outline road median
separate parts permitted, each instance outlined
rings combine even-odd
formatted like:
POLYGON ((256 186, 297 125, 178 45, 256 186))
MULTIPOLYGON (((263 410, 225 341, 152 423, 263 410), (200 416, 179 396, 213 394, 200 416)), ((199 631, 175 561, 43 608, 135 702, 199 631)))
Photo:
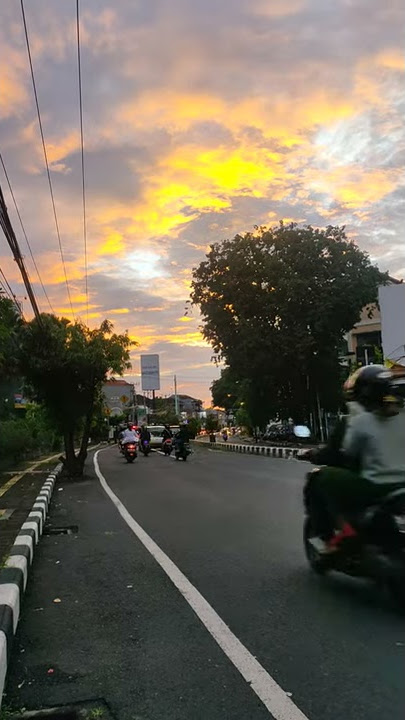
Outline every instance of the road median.
POLYGON ((294 447, 266 446, 228 442, 216 442, 214 443, 198 440, 193 441, 198 447, 201 447, 212 450, 225 451, 245 454, 256 455, 267 457, 285 459, 291 459, 296 457, 298 452, 303 448, 294 447))

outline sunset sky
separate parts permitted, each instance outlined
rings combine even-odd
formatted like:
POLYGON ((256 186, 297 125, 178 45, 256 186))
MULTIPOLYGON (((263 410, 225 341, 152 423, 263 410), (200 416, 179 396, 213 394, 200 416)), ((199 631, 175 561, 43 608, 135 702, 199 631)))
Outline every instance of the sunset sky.
MULTIPOLYGON (((138 380, 139 352, 161 353, 162 393, 173 392, 172 375, 177 373, 180 391, 210 401, 209 384, 220 372, 210 362, 212 352, 200 336, 198 311, 184 318, 184 307, 189 295, 191 268, 201 261, 210 243, 253 228, 254 224, 272 224, 284 219, 321 226, 345 223, 349 235, 384 269, 399 277, 405 277, 404 188, 405 131, 404 46, 405 9, 403 0, 124 0, 81 0, 83 97, 88 226, 89 324, 94 326, 106 316, 140 342, 128 380, 138 380)), ((25 0, 26 16, 67 271, 75 314, 86 320, 81 189, 75 0, 25 0)), ((20 3, 15 0, 0 1, 0 147, 38 266, 55 312, 70 316, 42 151, 22 24, 20 3)), ((37 278, 0 167, 0 182, 42 311, 49 310, 37 278)), ((18 298, 25 292, 4 237, 0 235, 0 264, 18 298)))

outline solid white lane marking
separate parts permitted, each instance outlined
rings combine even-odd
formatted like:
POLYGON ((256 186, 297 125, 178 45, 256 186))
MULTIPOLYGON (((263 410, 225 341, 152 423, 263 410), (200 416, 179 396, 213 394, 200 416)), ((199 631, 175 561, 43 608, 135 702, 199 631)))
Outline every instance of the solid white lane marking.
POLYGON ((118 497, 111 489, 100 470, 98 460, 99 450, 94 454, 94 467, 102 487, 114 504, 120 514, 132 531, 161 567, 192 608, 205 627, 232 663, 251 687, 275 720, 309 720, 293 702, 271 676, 233 633, 212 607, 181 571, 148 534, 143 529, 132 516, 118 497))

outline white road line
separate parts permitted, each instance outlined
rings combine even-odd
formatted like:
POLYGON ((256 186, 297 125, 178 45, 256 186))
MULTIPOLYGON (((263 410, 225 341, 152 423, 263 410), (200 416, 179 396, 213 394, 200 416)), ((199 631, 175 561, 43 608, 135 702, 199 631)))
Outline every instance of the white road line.
POLYGON ((305 716, 270 675, 232 632, 211 606, 174 563, 136 521, 128 511, 124 505, 111 489, 100 470, 98 460, 99 450, 94 454, 94 467, 102 487, 114 504, 120 514, 132 531, 161 567, 192 608, 198 617, 232 663, 251 687, 275 720, 309 720, 305 716))

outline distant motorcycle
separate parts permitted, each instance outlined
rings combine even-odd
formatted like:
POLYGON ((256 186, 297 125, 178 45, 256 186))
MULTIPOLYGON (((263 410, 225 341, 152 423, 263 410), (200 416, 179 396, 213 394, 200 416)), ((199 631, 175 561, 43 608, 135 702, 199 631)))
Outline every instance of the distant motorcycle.
POLYGON ((122 451, 124 456, 128 463, 131 463, 136 459, 137 455, 137 447, 135 443, 126 443, 123 447, 122 451))
POLYGON ((146 439, 145 439, 140 442, 140 449, 144 456, 147 457, 149 454, 151 450, 150 441, 146 439))
POLYGON ((176 460, 181 460, 186 461, 188 457, 191 453, 191 448, 189 443, 187 442, 175 441, 175 456, 176 460))
POLYGON ((171 438, 167 438, 163 443, 162 447, 163 451, 163 452, 166 456, 170 456, 173 449, 173 442, 171 438))

